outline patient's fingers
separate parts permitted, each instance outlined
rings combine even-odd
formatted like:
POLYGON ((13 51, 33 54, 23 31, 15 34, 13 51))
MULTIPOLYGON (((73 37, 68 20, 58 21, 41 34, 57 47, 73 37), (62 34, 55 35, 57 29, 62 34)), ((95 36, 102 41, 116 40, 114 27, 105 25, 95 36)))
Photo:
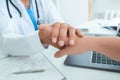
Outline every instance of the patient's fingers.
POLYGON ((67 47, 57 52, 56 53, 54 56, 57 58, 61 57, 68 54, 72 54, 72 47, 67 47))

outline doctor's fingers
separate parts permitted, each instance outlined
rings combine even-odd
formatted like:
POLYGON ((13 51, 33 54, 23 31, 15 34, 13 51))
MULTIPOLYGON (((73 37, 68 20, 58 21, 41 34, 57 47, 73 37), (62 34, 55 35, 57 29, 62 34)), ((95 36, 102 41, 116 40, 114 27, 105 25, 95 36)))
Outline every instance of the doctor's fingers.
POLYGON ((81 33, 80 29, 76 29, 76 33, 78 37, 83 37, 84 36, 82 32, 81 33))
POLYGON ((70 26, 69 25, 69 30, 68 34, 69 32, 68 37, 69 37, 68 40, 69 38, 68 42, 69 40, 69 45, 72 46, 75 44, 75 39, 76 33, 75 32, 75 28, 74 28, 70 26))
POLYGON ((57 43, 59 35, 60 25, 60 23, 56 23, 50 26, 52 26, 51 38, 53 43, 57 43))
POLYGON ((62 23, 60 27, 59 34, 58 44, 61 46, 64 46, 67 42, 66 43, 66 38, 69 38, 67 37, 68 33, 67 35, 68 29, 68 25, 64 23, 62 23))

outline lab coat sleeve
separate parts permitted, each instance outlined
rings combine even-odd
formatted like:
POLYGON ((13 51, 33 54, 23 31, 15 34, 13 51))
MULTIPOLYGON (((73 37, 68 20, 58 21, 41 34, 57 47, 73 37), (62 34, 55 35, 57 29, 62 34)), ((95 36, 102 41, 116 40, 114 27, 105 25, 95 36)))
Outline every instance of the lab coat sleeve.
POLYGON ((45 0, 45 11, 48 21, 48 23, 52 23, 51 24, 56 22, 60 22, 63 23, 64 21, 62 17, 61 17, 59 12, 58 11, 56 7, 52 1, 53 0, 45 0), (47 6, 46 7, 46 5, 47 5, 47 6))
POLYGON ((37 31, 28 35, 23 36, 17 35, 7 35, 9 34, 5 35, 7 34, 1 36, 2 40, 3 44, 2 42, 3 46, 2 49, 5 54, 17 56, 28 56, 29 55, 38 53, 44 50, 44 47, 42 45, 38 36, 38 32, 37 31))
POLYGON ((1 51, 0 55, 2 52, 4 55, 8 55, 21 56, 27 56, 29 55, 38 53, 44 50, 44 48, 40 40, 38 35, 38 31, 36 31, 26 35, 22 35, 15 32, 14 33, 14 28, 16 28, 12 26, 17 26, 13 20, 14 19, 9 19, 9 18, 2 15, 2 17, 0 14, 0 17, 3 19, 0 19, 0 53, 1 51), (2 18, 3 17, 5 18, 2 18))

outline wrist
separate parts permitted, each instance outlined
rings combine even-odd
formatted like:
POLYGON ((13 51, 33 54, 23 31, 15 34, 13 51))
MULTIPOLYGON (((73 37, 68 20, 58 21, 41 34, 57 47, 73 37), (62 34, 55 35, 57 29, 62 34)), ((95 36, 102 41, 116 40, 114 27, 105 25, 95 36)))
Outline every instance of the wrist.
POLYGON ((96 37, 87 36, 83 38, 85 38, 85 40, 86 44, 85 42, 86 46, 85 44, 86 47, 86 50, 89 51, 96 51, 97 49, 98 43, 96 39, 96 37))
POLYGON ((38 35, 40 40, 42 44, 49 44, 50 41, 49 38, 40 31, 39 30, 38 35))
POLYGON ((44 37, 43 37, 41 32, 39 30, 38 34, 39 38, 41 42, 41 43, 45 43, 44 37))

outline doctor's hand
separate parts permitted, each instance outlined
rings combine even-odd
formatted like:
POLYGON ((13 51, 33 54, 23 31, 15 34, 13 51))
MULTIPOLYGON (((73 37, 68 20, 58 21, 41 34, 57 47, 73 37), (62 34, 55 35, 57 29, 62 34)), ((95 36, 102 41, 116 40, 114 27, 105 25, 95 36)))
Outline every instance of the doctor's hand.
POLYGON ((39 26, 41 28, 50 26, 48 27, 51 27, 51 29, 50 33, 51 31, 50 36, 51 41, 55 44, 57 44, 61 47, 63 47, 65 45, 73 46, 75 43, 75 39, 76 31, 78 33, 79 31, 79 37, 83 37, 83 36, 80 31, 81 30, 78 30, 69 25, 65 23, 57 23, 59 22, 56 23, 51 25, 43 24, 39 26))
POLYGON ((53 46, 59 49, 62 47, 57 44, 52 42, 51 37, 52 27, 48 26, 44 24, 43 24, 39 27, 39 31, 40 29, 38 36, 39 34, 40 39, 43 44, 48 44, 53 46))

